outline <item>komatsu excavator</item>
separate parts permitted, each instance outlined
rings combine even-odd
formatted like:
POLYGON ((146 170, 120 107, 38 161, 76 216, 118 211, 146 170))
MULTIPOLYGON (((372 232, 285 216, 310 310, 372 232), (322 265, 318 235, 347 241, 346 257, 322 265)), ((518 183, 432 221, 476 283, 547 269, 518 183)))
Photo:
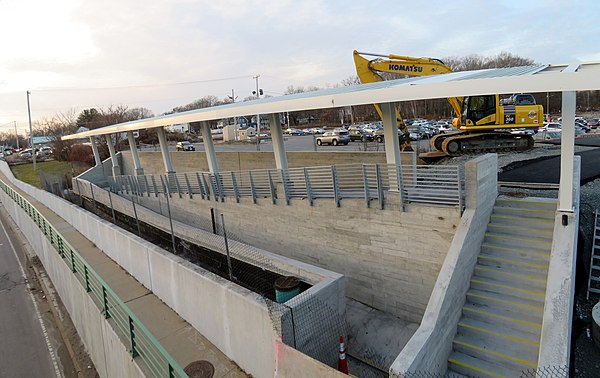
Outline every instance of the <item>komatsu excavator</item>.
MULTIPOLYGON (((468 153, 519 150, 525 150, 533 147, 534 141, 530 135, 515 135, 505 130, 516 128, 539 128, 543 122, 543 110, 541 105, 536 105, 534 97, 529 94, 518 94, 502 100, 497 94, 477 96, 447 98, 454 111, 453 127, 461 131, 434 136, 431 142, 436 152, 430 155, 449 155, 454 156, 468 153)), ((426 76, 454 72, 440 60, 431 58, 417 58, 405 56, 362 53, 355 50, 353 55, 357 73, 361 83, 384 81, 379 72, 393 73, 411 76, 426 76), (370 60, 363 56, 376 57, 370 60)), ((409 131, 397 109, 397 128, 402 132, 401 149, 405 151, 410 149, 409 131)), ((381 110, 375 105, 376 109, 381 118, 381 110)))

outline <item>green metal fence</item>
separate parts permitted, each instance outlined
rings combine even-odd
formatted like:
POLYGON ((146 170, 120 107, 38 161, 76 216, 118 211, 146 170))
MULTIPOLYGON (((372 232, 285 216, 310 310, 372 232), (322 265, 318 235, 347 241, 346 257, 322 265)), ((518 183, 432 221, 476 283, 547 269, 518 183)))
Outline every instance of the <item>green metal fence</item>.
POLYGON ((0 179, 0 187, 36 224, 62 258, 71 271, 85 288, 106 319, 110 319, 111 324, 125 345, 129 346, 129 351, 132 356, 141 360, 153 377, 188 377, 180 365, 175 361, 130 309, 111 289, 106 283, 87 263, 76 250, 72 247, 43 215, 28 201, 0 179))

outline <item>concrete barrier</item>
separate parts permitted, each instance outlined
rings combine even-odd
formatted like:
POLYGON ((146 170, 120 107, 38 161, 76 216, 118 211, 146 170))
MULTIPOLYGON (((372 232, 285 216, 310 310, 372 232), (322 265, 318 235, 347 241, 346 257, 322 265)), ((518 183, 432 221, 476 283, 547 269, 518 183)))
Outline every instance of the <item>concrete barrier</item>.
POLYGON ((0 198, 6 209, 30 244, 33 250, 39 258, 70 316, 77 331, 100 376, 105 377, 117 377, 121 376, 134 377, 144 377, 145 375, 141 368, 131 356, 128 350, 110 324, 104 317, 101 312, 83 286, 72 273, 70 269, 30 217, 3 191, 0 191, 0 198))
MULTIPOLYGON (((573 199, 574 209, 573 213, 565 213, 557 211, 555 219, 552 244, 548 274, 538 362, 538 368, 543 372, 545 368, 567 367, 570 365, 571 339, 575 294, 575 284, 579 219, 581 156, 574 156, 573 199), (562 220, 563 215, 567 217, 568 225, 563 225, 562 220)), ((567 378, 569 368, 562 370, 567 378)))
POLYGON ((470 282, 487 226, 497 195, 497 154, 488 154, 472 160, 465 164, 466 207, 437 279, 420 326, 391 366, 389 375, 404 377, 408 373, 420 372, 429 375, 445 375, 447 367, 447 359, 452 347, 452 341, 455 336, 470 282))
MULTIPOLYGON (((0 168, 9 178, 76 228, 82 234, 156 295, 242 368, 256 377, 272 377, 276 368, 276 340, 290 337, 280 331, 289 329, 289 311, 306 311, 303 302, 309 296, 337 312, 341 318, 345 318, 345 280, 342 275, 303 263, 257 250, 252 251, 263 253, 263 258, 271 260, 276 267, 314 286, 287 303, 284 307, 201 268, 101 219, 77 206, 48 193, 16 180, 10 171, 0 163, 0 168)), ((324 319, 304 335, 317 345, 327 345, 328 340, 322 340, 323 330, 334 326, 324 319)), ((140 207, 140 219, 164 228, 168 220, 140 207)), ((175 226, 180 236, 194 235, 200 242, 203 238, 198 229, 176 222, 175 226)), ((81 180, 80 190, 96 190, 98 202, 109 201, 107 192, 98 187, 90 188, 90 183, 81 180)), ((116 209, 127 214, 128 200, 114 195, 113 202, 116 209)), ((210 242, 211 234, 203 233, 210 242)), ((332 356, 336 355, 335 348, 330 351, 332 356)), ((232 242, 232 248, 236 248, 236 242, 232 242)))

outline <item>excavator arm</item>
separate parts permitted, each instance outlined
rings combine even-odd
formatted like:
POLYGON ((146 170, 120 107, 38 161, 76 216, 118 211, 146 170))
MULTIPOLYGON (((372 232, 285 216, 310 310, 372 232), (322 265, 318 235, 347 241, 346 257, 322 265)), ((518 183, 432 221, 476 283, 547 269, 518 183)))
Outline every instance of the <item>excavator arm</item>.
MULTIPOLYGON (((388 55, 365 53, 354 50, 353 55, 357 74, 361 83, 379 82, 384 80, 378 72, 394 73, 412 76, 425 76, 449 73, 453 71, 440 60, 431 58, 417 58, 392 54, 388 55), (374 56, 377 58, 370 60, 363 56, 374 56)), ((447 98, 457 117, 460 117, 462 98, 447 98)), ((407 136, 408 130, 398 110, 396 110, 398 128, 407 136)), ((410 146, 410 140, 404 141, 403 149, 408 149, 406 145, 410 146)), ((382 115, 379 106, 375 105, 376 110, 381 118, 382 115)))

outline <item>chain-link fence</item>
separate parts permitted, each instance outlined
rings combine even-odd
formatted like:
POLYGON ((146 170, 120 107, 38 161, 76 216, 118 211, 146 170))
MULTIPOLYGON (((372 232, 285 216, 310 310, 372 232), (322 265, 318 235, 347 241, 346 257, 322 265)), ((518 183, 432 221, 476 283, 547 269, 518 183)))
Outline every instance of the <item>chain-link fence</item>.
MULTIPOLYGON (((564 365, 562 366, 549 366, 536 369, 523 370, 521 373, 514 376, 516 378, 566 378, 570 376, 569 367, 564 365)), ((494 372, 489 372, 492 374, 483 374, 479 375, 467 374, 468 375, 449 371, 444 374, 435 372, 421 371, 415 371, 417 372, 394 373, 389 376, 392 378, 458 378, 469 377, 474 378, 494 376, 494 372)), ((500 377, 505 375, 496 375, 500 377)))
POLYGON ((168 192, 157 197, 151 197, 119 195, 103 189, 83 180, 74 180, 74 191, 81 194, 75 203, 109 221, 219 276, 258 294, 265 300, 276 332, 286 344, 330 366, 337 365, 339 336, 347 336, 347 326, 343 314, 308 291, 312 285, 300 279, 298 290, 300 294, 284 303, 277 303, 275 280, 290 274, 284 264, 273 255, 241 242, 242 238, 228 227, 228 221, 234 221, 213 208, 203 214, 173 206, 168 192), (163 219, 162 224, 157 218, 163 219))

